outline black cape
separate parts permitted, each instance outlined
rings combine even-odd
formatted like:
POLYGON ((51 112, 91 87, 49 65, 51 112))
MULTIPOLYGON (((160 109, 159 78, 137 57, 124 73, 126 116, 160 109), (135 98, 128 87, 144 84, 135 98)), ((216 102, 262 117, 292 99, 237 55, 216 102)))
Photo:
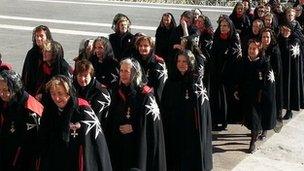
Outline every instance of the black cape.
POLYGON ((275 76, 270 64, 269 60, 265 60, 264 58, 260 58, 254 61, 250 61, 248 58, 244 60, 244 68, 242 72, 242 80, 240 84, 240 96, 242 111, 244 118, 245 124, 247 128, 255 132, 263 130, 269 130, 273 129, 276 123, 276 108, 275 85, 275 76))
POLYGON ((0 170, 6 170, 23 171, 25 170, 32 171, 36 170, 36 164, 38 160, 38 137, 39 119, 43 111, 43 107, 40 103, 27 93, 24 90, 22 93, 18 93, 11 101, 7 103, 0 100, 0 142, 0 170))
POLYGON ((146 86, 142 89, 121 85, 114 90, 107 122, 106 135, 114 171, 128 171, 132 168, 136 168, 145 171, 165 171, 166 168, 165 150, 162 123, 158 107, 156 101, 150 88, 146 86), (119 131, 119 127, 125 124, 131 124, 134 132, 127 134, 123 134, 119 131))
POLYGON ((56 105, 52 102, 51 97, 46 96, 47 100, 46 109, 41 120, 40 138, 41 140, 41 171, 68 170, 99 171, 111 171, 112 169, 106 141, 99 121, 94 112, 85 100, 79 99, 75 100, 71 97, 68 103, 64 109, 61 112, 56 105), (81 126, 74 132, 70 127, 71 124, 77 124, 78 122, 81 126))
POLYGON ((207 91, 203 84, 204 67, 201 59, 197 59, 198 63, 195 73, 187 73, 183 76, 177 73, 174 78, 169 78, 166 83, 164 89, 161 104, 161 109, 164 126, 164 130, 166 146, 167 165, 169 170, 179 170, 183 171, 190 170, 202 170, 204 171, 211 170, 213 166, 212 157, 212 152, 211 115, 209 103, 209 99, 207 95, 207 91))
POLYGON ((102 125, 103 126, 104 126, 106 118, 108 114, 109 106, 110 106, 111 98, 109 93, 105 86, 104 86, 100 83, 94 78, 92 78, 91 82, 85 87, 81 87, 78 83, 76 79, 75 78, 73 84, 76 90, 77 97, 79 97, 88 101, 102 125))
POLYGON ((132 53, 134 40, 134 35, 128 31, 129 32, 123 33, 125 34, 113 33, 109 35, 109 40, 112 46, 114 53, 115 58, 119 61, 121 61, 123 58, 130 57, 132 53))

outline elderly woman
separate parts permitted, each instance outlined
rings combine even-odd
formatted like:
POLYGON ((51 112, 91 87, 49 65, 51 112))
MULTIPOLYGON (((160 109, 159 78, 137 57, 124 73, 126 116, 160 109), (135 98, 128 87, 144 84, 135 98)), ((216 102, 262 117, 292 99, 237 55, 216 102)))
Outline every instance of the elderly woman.
POLYGON ((119 85, 113 91, 112 102, 111 102, 109 115, 107 121, 106 135, 112 162, 113 168, 116 171, 124 171, 132 169, 137 169, 151 171, 166 171, 166 165, 164 143, 162 125, 159 108, 153 95, 153 90, 149 87, 144 85, 142 81, 142 73, 139 63, 134 59, 128 58, 120 62, 120 78, 119 85))
POLYGON ((95 72, 95 76, 97 80, 108 88, 111 89, 113 85, 117 83, 118 79, 118 72, 119 64, 115 58, 114 55, 112 47, 108 39, 104 37, 98 37, 94 40, 93 45, 93 55, 89 58, 90 62, 92 62, 95 72))
POLYGON ((28 94, 24 89, 23 85, 22 85, 20 76, 11 70, 4 70, 0 72, 0 134, 0 170, 15 171, 36 170, 36 163, 38 158, 37 149, 38 144, 37 142, 39 122, 39 119, 42 114, 43 110, 43 106, 33 97, 28 94))
POLYGON ((109 35, 109 41, 110 41, 113 48, 114 54, 116 59, 119 61, 126 57, 130 56, 132 54, 132 50, 134 39, 133 41, 134 37, 130 30, 131 21, 126 15, 119 13, 117 14, 116 14, 113 20, 112 27, 115 33, 113 33, 109 35))
POLYGON ((104 135, 99 121, 91 107, 89 106, 88 102, 80 98, 76 98, 75 91, 70 81, 66 76, 59 75, 52 78, 46 85, 45 110, 41 119, 41 127, 40 131, 41 143, 41 170, 45 171, 64 170, 74 170, 97 171, 105 171, 112 170, 108 151, 104 135))
POLYGON ((108 91, 105 86, 98 82, 94 76, 94 69, 92 63, 87 60, 83 59, 83 60, 78 61, 75 66, 74 75, 74 79, 73 84, 76 90, 77 97, 83 98, 89 102, 91 106, 102 125, 104 124, 104 121, 107 116, 109 106, 111 101, 109 92, 108 91))
POLYGON ((192 170, 212 170, 212 146, 211 142, 212 138, 211 131, 211 116, 207 91, 203 84, 204 67, 203 60, 199 55, 197 59, 190 50, 187 50, 179 54, 175 63, 175 72, 168 80, 165 85, 161 105, 164 127, 167 161, 168 170, 177 170, 181 171, 192 170))

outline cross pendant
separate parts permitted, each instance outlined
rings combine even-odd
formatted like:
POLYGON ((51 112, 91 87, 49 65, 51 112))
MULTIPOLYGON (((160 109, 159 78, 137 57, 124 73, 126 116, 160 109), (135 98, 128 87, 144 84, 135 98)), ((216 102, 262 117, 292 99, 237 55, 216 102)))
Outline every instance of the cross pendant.
POLYGON ((72 138, 76 138, 77 135, 78 137, 78 132, 77 134, 76 130, 72 130, 74 131, 70 134, 74 137, 72 138))

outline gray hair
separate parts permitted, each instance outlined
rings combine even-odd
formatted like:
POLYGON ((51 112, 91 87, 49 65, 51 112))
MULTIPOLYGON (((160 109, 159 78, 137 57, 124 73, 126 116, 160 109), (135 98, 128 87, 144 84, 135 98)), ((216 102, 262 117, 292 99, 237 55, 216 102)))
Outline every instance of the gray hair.
POLYGON ((136 86, 141 86, 143 82, 142 79, 142 71, 141 67, 139 63, 136 59, 132 58, 127 58, 123 59, 120 63, 120 66, 124 64, 126 64, 131 66, 131 84, 135 85, 136 86))

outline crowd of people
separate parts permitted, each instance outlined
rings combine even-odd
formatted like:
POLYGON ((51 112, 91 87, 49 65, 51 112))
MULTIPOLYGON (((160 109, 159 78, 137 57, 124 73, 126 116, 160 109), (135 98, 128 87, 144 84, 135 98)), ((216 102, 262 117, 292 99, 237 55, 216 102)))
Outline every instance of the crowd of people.
POLYGON ((248 153, 255 152, 255 141, 265 139, 269 130, 279 131, 283 124, 282 120, 292 118, 293 112, 304 108, 304 67, 303 52, 304 0, 300 0, 294 6, 283 9, 281 4, 276 1, 262 3, 252 10, 249 0, 238 2, 230 15, 219 15, 218 26, 215 31, 209 19, 200 9, 182 12, 178 25, 171 13, 163 13, 154 38, 141 33, 132 34, 130 29, 131 21, 126 15, 119 13, 114 17, 112 28, 114 32, 107 37, 81 40, 78 57, 74 58, 75 63, 72 67, 66 62, 61 44, 53 39, 50 29, 43 25, 37 26, 32 33, 32 47, 26 54, 21 75, 15 72, 13 67, 0 59, 0 170, 9 171, 51 171, 55 170, 88 171, 133 171, 137 170, 148 171, 164 171, 213 170, 212 153, 212 131, 221 131, 227 129, 227 124, 243 124, 252 132, 248 153), (283 117, 283 109, 287 110, 283 117))

